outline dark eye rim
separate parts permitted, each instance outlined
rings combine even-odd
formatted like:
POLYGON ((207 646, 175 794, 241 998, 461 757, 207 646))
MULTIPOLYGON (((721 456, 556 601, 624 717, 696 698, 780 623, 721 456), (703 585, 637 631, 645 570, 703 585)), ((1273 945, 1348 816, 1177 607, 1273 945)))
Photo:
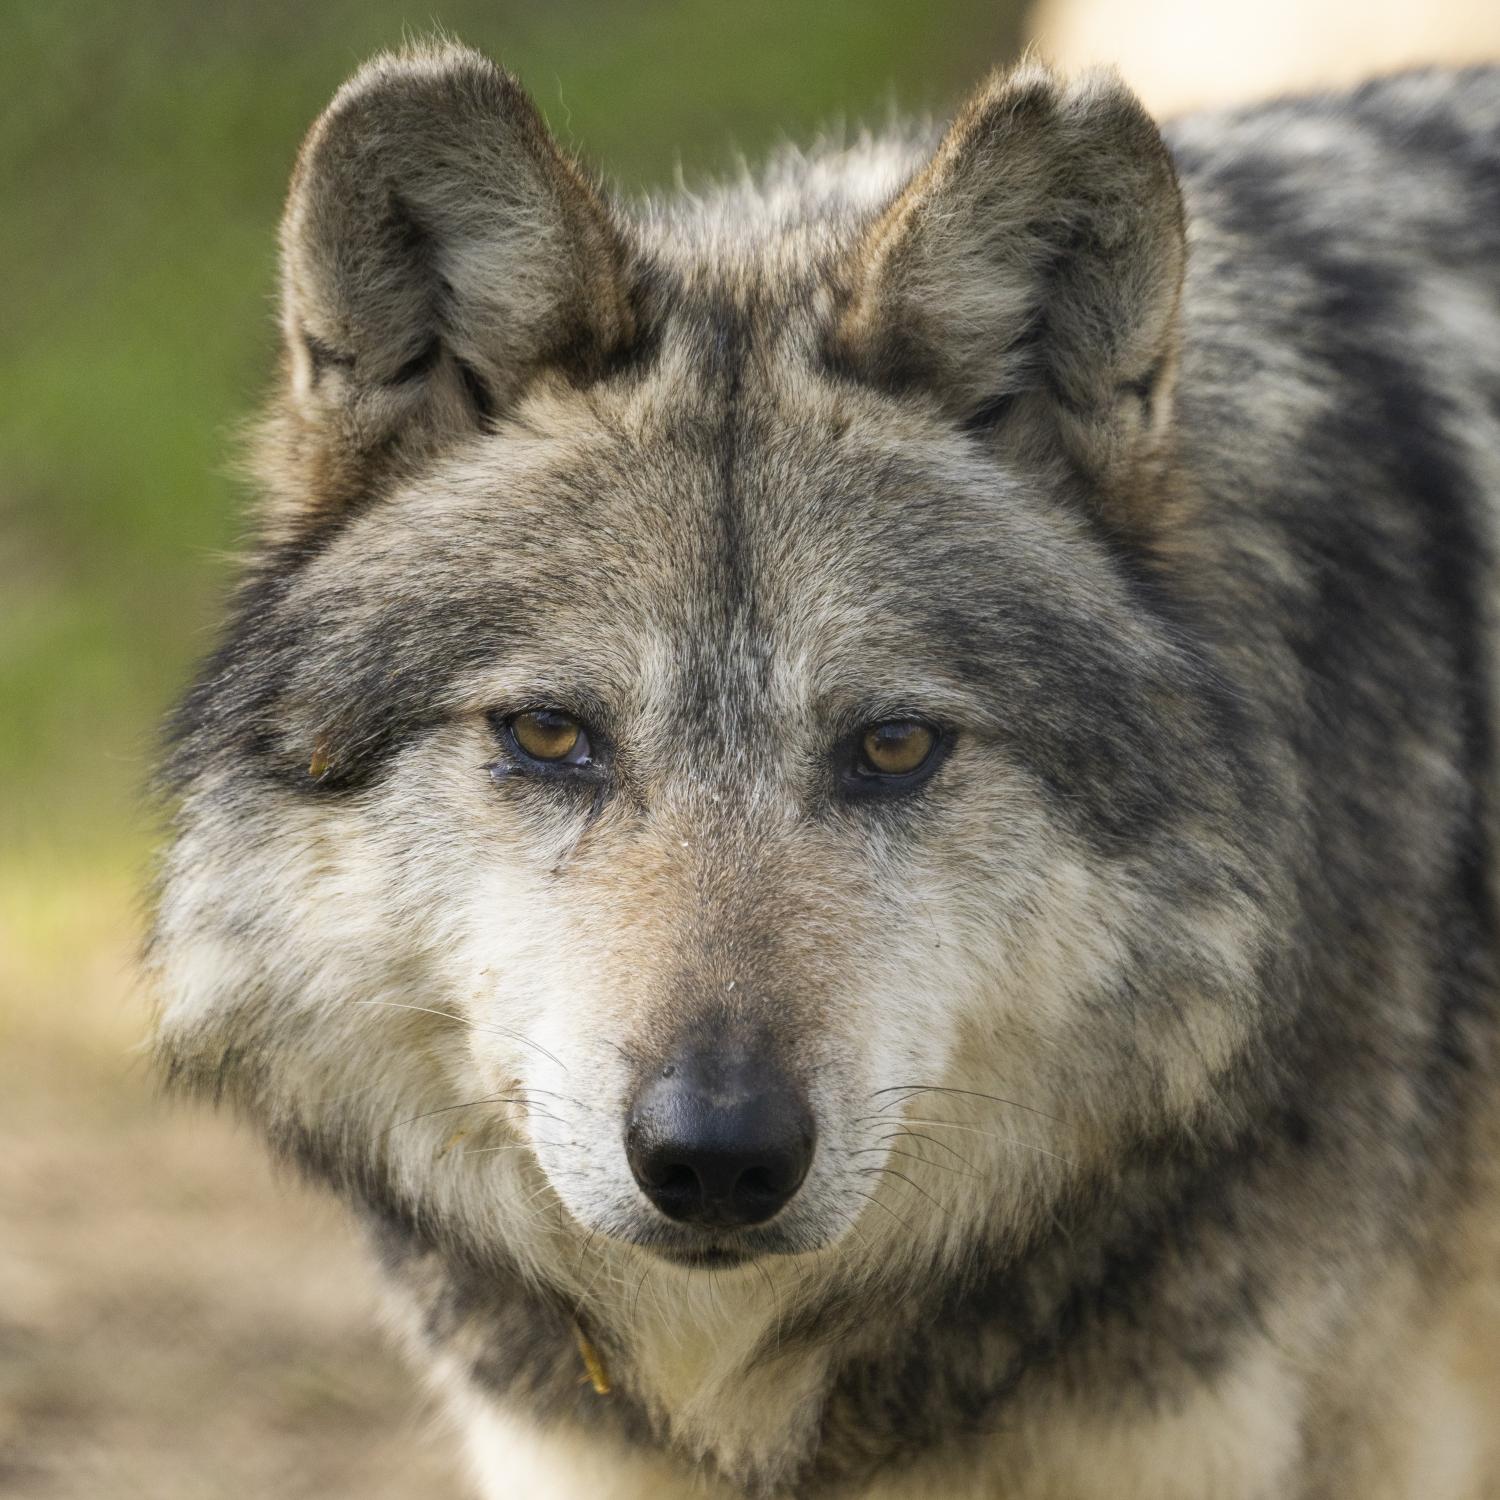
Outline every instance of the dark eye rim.
POLYGON ((538 779, 596 785, 606 777, 605 746, 602 738, 584 715, 563 704, 537 702, 486 711, 485 718, 503 753, 501 758, 487 767, 497 781, 517 775, 538 779), (543 760, 528 753, 516 737, 513 726, 516 719, 526 714, 545 713, 564 715, 577 723, 588 747, 586 756, 581 760, 543 760))
POLYGON ((857 800, 902 796, 918 790, 933 777, 946 759, 956 738, 956 731, 938 724, 925 715, 914 713, 889 714, 861 723, 845 741, 840 756, 840 785, 846 797, 857 800), (918 724, 933 734, 933 744, 923 761, 910 771, 901 773, 880 772, 877 768, 863 764, 863 741, 873 731, 884 724, 918 724))

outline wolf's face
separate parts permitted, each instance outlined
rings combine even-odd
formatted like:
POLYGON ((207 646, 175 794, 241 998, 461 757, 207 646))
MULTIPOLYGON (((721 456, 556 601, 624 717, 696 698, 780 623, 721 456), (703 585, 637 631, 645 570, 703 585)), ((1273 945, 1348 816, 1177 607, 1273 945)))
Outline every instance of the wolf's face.
POLYGON ((1166 433, 1181 233, 1175 190, 1154 133, 1120 92, 1018 84, 972 106, 931 162, 809 226, 731 223, 703 240, 618 218, 558 155, 515 86, 474 59, 447 55, 374 68, 342 94, 305 149, 286 222, 288 394, 267 440, 282 503, 227 640, 183 711, 181 832, 166 872, 156 955, 168 989, 162 1036, 172 1067, 235 1093, 287 1147, 358 1195, 558 1279, 558 1239, 584 1252, 720 1266, 837 1248, 870 1272, 969 1253, 977 1235, 1023 1236, 1126 1142, 1200 1112, 1255 1020, 1240 999, 1259 939, 1231 826, 1242 794, 1220 698, 1122 551, 1150 527, 1139 511, 1166 433), (1076 263, 1058 270, 1054 220, 1076 263))

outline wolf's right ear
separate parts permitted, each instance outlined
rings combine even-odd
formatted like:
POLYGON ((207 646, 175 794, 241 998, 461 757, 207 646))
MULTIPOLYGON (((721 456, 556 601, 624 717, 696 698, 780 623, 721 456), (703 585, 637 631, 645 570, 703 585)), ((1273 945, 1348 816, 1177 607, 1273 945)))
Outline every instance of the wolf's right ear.
POLYGON ((535 106, 513 78, 474 52, 445 45, 377 58, 347 82, 309 133, 295 168, 281 232, 286 388, 261 448, 278 507, 272 526, 294 534, 338 513, 389 473, 503 410, 537 371, 551 365, 587 371, 630 338, 624 244, 601 197, 551 137, 535 106))
POLYGON ((1015 450, 1070 460, 1107 502, 1132 495, 1144 465, 1160 450, 1169 424, 1185 253, 1184 211, 1170 156, 1151 118, 1126 87, 1107 73, 1071 85, 1029 64, 992 79, 957 118, 929 163, 900 192, 853 249, 837 276, 842 299, 829 352, 848 372, 892 387, 926 390, 967 428, 995 433, 1015 450))

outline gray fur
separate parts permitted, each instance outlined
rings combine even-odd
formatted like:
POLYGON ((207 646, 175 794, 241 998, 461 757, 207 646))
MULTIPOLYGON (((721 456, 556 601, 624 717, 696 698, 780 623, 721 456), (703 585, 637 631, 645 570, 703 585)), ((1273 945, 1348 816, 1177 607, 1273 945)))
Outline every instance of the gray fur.
POLYGON ((1035 68, 991 81, 941 139, 890 137, 778 160, 763 177, 677 204, 617 203, 556 150, 514 82, 472 54, 441 48, 375 62, 342 91, 304 148, 283 228, 287 375, 262 442, 269 517, 222 642, 179 711, 166 777, 178 804, 152 948, 165 1076, 245 1112, 281 1152, 350 1199, 372 1230, 412 1344, 449 1398, 490 1494, 737 1495, 1153 1500, 1477 1500, 1500 1482, 1481 1364, 1495 1268, 1494 610, 1500 459, 1500 72, 1427 73, 1156 130, 1118 82, 1062 84, 1035 68), (656 1252, 683 1248, 624 1167, 623 1102, 686 1038, 774 1048, 818 1113, 818 1151, 804 1188, 729 1270, 685 1269, 656 1252), (851 800, 838 769, 861 724, 919 713, 946 731, 948 757, 911 796, 851 800), (559 704, 595 728, 607 773, 589 790, 514 773, 494 715, 559 704), (609 1373, 609 1396, 583 1385, 575 1322, 609 1373))

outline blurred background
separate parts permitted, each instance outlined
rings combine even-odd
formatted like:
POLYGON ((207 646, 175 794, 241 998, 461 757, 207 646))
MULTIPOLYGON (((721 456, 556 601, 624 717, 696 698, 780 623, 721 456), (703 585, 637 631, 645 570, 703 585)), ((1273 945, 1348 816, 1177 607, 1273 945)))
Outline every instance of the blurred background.
POLYGON ((302 132, 343 78, 370 52, 440 27, 503 60, 528 84, 557 133, 629 194, 700 176, 826 123, 948 110, 985 70, 1034 42, 1064 65, 1112 60, 1159 111, 1357 76, 1410 61, 1500 55, 1500 4, 1262 0, 1253 7, 1188 0, 762 0, 750 6, 684 0, 438 0, 411 10, 385 0, 138 0, 130 5, 0 0, 0 903, 0 1495, 85 1498, 440 1497, 461 1493, 446 1441, 374 1327, 370 1282, 348 1231, 330 1205, 276 1177, 226 1122, 156 1102, 138 1054, 149 1006, 131 978, 154 827, 143 793, 157 722, 203 650, 231 573, 245 499, 230 476, 237 426, 253 412, 274 364, 274 241, 282 193, 302 132))

